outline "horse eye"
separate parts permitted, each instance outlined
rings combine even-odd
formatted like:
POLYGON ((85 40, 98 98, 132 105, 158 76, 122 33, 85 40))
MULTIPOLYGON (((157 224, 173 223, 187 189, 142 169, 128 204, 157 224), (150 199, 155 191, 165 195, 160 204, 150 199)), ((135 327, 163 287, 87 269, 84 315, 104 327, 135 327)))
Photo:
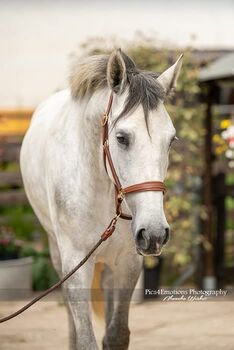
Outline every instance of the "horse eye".
POLYGON ((118 136, 117 134, 117 139, 118 143, 122 145, 127 146, 129 145, 129 137, 128 139, 127 135, 119 134, 118 136))

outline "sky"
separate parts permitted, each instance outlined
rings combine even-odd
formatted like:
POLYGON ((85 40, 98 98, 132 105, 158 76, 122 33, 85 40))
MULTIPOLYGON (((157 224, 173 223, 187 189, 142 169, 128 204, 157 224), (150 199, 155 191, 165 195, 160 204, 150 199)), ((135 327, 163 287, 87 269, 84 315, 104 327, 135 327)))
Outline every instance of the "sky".
POLYGON ((84 0, 0 0, 0 107, 33 107, 52 93, 66 85, 70 54, 77 50, 82 53, 80 45, 91 38, 106 38, 109 47, 124 46, 128 42, 138 38, 144 35, 153 39, 157 45, 164 47, 173 46, 182 47, 191 45, 197 48, 234 48, 234 0, 195 0, 160 0, 120 0, 116 1, 108 0, 84 0))

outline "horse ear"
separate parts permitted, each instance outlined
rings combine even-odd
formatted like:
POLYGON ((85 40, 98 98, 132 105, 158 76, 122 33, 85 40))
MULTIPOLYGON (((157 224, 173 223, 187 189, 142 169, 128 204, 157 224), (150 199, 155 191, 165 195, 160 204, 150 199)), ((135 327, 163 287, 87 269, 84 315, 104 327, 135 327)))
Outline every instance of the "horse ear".
POLYGON ((157 80, 164 89, 167 95, 168 94, 175 88, 176 88, 177 80, 180 73, 181 68, 183 59, 183 54, 181 54, 177 61, 170 67, 163 72, 157 79, 157 80))
POLYGON ((111 89, 111 90, 117 94, 121 94, 124 90, 126 86, 127 80, 126 67, 121 50, 122 49, 118 49, 111 54, 108 61, 107 68, 107 78, 108 84, 111 89))

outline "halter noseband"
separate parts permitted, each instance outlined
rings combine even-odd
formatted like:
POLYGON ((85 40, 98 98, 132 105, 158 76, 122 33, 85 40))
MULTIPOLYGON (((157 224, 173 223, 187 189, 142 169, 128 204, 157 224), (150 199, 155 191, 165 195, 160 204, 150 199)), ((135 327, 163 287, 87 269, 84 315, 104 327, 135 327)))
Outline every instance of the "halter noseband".
POLYGON ((108 122, 110 111, 112 106, 113 98, 113 94, 111 94, 109 100, 108 105, 106 111, 102 117, 101 123, 102 127, 102 132, 103 154, 103 159, 105 168, 107 173, 107 168, 106 163, 108 162, 114 182, 115 190, 116 216, 126 220, 131 220, 133 216, 123 213, 122 212, 121 205, 123 201, 126 194, 137 192, 152 191, 160 191, 164 193, 166 192, 166 188, 164 183, 160 181, 150 181, 137 184, 133 185, 123 188, 120 181, 115 169, 110 152, 109 145, 109 139, 108 122))

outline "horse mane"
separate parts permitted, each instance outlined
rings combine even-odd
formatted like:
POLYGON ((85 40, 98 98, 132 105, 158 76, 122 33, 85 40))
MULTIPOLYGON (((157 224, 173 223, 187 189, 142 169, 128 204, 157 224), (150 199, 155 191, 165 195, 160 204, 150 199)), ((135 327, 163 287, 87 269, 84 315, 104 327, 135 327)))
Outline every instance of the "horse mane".
MULTIPOLYGON (((129 92, 124 108, 119 117, 128 114, 133 109, 141 104, 143 108, 146 119, 147 118, 149 111, 155 109, 160 101, 165 99, 165 92, 161 85, 157 81, 158 74, 154 72, 144 71, 138 69, 133 61, 126 54, 122 52, 122 56, 126 65, 126 69, 129 92)), ((80 100, 87 96, 91 96, 96 91, 107 87, 107 67, 109 55, 95 55, 87 58, 80 62, 77 60, 73 63, 70 76, 70 88, 73 99, 80 100)))
POLYGON ((87 58, 79 62, 76 58, 71 68, 71 72, 69 82, 70 82, 70 86, 72 97, 79 100, 87 96, 88 95, 92 95, 94 92, 107 86, 107 80, 106 73, 108 60, 109 56, 107 55, 95 55, 87 58))

